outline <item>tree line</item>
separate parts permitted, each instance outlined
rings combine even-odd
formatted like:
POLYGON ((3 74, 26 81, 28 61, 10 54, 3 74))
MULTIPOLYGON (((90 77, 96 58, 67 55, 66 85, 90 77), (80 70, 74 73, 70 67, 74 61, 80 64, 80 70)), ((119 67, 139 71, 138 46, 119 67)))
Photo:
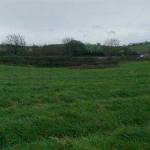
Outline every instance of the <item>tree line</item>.
POLYGON ((131 50, 129 46, 120 46, 120 41, 117 39, 107 39, 102 46, 100 43, 95 44, 85 43, 84 43, 78 40, 76 40, 72 38, 66 38, 62 40, 62 44, 56 44, 39 46, 37 45, 28 46, 26 43, 25 39, 22 35, 18 34, 11 34, 7 36, 6 37, 6 38, 2 44, 0 46, 0 56, 66 56, 70 57, 87 56, 101 56, 105 57, 116 56, 120 56, 137 55, 137 52, 131 50))

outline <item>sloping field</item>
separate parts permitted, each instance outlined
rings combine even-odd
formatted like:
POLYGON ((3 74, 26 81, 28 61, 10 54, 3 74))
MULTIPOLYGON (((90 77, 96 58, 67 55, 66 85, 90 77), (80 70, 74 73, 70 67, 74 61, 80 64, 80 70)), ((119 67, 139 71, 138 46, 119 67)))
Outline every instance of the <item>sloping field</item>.
POLYGON ((131 48, 134 52, 135 51, 142 53, 150 53, 150 44, 142 44, 144 45, 139 45, 131 46, 131 48))
POLYGON ((149 150, 150 148, 150 61, 144 61, 142 62, 133 62, 122 64, 118 67, 105 69, 85 69, 49 68, 15 67, 17 66, 0 66, 0 149, 5 150, 149 150))

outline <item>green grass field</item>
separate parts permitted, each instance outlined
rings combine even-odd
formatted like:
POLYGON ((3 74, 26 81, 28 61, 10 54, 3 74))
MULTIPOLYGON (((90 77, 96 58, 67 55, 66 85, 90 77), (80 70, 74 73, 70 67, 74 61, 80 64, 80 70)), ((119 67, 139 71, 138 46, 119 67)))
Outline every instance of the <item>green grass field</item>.
POLYGON ((150 148, 150 61, 145 61, 141 62, 133 62, 122 64, 118 67, 114 68, 100 69, 85 69, 53 68, 43 68, 21 67, 0 65, 0 149, 5 150, 149 150, 150 148))

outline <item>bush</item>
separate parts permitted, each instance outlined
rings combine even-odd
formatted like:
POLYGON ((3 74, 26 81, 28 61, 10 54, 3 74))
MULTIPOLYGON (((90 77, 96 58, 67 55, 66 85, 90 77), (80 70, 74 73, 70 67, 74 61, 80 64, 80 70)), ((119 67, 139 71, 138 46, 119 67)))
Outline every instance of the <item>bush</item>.
POLYGON ((65 44, 65 55, 70 56, 80 56, 85 55, 86 51, 86 48, 85 44, 84 44, 81 42, 79 41, 73 40, 65 44))

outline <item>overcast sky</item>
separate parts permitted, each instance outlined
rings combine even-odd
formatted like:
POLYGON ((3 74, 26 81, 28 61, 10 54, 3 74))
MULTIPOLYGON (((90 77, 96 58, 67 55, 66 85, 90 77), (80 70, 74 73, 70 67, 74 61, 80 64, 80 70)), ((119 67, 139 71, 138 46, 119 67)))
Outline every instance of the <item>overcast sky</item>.
POLYGON ((123 44, 134 42, 146 41, 150 41, 150 0, 0 0, 0 41, 4 40, 6 35, 12 33, 19 33, 25 36, 27 43, 33 44, 60 43, 64 37, 72 37, 76 39, 81 40, 85 42, 90 42, 94 43, 98 42, 103 43, 106 39, 111 38, 118 38, 121 42, 123 44))

